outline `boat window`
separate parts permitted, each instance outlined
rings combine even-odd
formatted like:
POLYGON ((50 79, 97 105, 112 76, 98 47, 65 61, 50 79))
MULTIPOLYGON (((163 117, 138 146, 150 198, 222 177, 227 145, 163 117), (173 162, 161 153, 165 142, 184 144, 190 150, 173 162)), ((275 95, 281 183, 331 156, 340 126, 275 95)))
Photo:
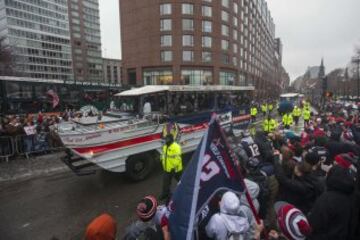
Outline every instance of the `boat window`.
POLYGON ((125 112, 134 113, 138 113, 138 109, 139 99, 138 97, 122 97, 117 99, 116 106, 118 107, 120 111, 125 112))
POLYGON ((144 97, 143 103, 150 103, 151 108, 151 112, 158 112, 165 113, 166 111, 166 97, 165 93, 161 93, 159 94, 155 94, 149 95, 144 97))

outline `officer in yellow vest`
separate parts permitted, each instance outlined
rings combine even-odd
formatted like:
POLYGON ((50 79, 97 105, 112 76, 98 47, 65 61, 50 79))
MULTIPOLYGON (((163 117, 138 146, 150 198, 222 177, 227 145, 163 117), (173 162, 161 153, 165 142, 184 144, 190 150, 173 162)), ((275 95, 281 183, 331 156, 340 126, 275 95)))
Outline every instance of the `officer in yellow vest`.
POLYGON ((252 119, 252 122, 255 122, 256 120, 257 115, 258 111, 256 106, 254 106, 256 105, 252 106, 250 110, 250 114, 252 119))
POLYGON ((271 102, 268 106, 269 113, 271 113, 273 111, 274 107, 274 106, 271 102))
POLYGON ((268 134, 274 132, 276 129, 278 125, 277 121, 270 116, 272 115, 268 115, 268 117, 264 120, 263 125, 263 131, 268 134))
POLYGON ((295 106, 293 110, 293 113, 292 114, 296 125, 298 125, 299 119, 301 116, 301 109, 297 106, 295 106))
POLYGON ((268 104, 267 103, 263 103, 261 106, 261 110, 263 114, 264 118, 266 116, 268 108, 268 104))
POLYGON ((304 125, 306 127, 308 125, 311 117, 311 113, 310 109, 306 108, 305 107, 303 111, 304 125))
POLYGON ((285 113, 282 118, 282 122, 285 129, 289 129, 293 123, 293 118, 291 113, 285 113))
POLYGON ((165 145, 163 146, 163 150, 161 156, 161 160, 163 171, 163 182, 162 193, 159 199, 163 200, 165 199, 169 199, 170 195, 170 189, 173 176, 178 182, 180 180, 183 168, 182 159, 182 151, 180 145, 174 141, 174 137, 171 133, 165 136, 165 145))

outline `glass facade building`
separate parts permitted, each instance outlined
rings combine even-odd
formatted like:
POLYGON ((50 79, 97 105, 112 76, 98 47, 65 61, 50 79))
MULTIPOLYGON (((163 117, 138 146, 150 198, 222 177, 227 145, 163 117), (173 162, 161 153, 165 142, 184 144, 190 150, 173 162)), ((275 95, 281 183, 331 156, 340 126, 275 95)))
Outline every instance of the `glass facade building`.
POLYGON ((0 0, 0 36, 5 39, 5 43, 11 47, 14 56, 15 68, 14 70, 16 75, 35 78, 69 80, 74 80, 72 66, 71 43, 71 38, 69 28, 67 0, 0 0))

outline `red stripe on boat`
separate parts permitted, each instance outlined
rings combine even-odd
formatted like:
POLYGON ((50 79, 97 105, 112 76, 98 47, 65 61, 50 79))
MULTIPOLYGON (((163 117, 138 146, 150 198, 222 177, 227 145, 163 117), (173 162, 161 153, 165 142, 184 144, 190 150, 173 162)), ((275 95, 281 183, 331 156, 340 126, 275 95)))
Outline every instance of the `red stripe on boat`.
POLYGON ((75 151, 81 154, 88 153, 93 152, 91 153, 95 154, 120 148, 128 146, 133 145, 139 144, 156 140, 159 140, 161 137, 161 135, 162 134, 159 133, 151 135, 130 139, 113 143, 100 146, 89 147, 83 148, 74 148, 75 151))

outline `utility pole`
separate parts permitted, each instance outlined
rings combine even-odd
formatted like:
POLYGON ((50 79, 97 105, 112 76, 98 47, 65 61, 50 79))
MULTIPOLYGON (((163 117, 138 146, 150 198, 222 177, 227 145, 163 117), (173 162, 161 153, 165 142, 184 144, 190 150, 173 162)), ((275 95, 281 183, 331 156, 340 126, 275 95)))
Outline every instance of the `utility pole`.
POLYGON ((353 57, 352 60, 353 63, 357 64, 357 98, 359 101, 360 91, 360 54, 359 56, 353 57))

